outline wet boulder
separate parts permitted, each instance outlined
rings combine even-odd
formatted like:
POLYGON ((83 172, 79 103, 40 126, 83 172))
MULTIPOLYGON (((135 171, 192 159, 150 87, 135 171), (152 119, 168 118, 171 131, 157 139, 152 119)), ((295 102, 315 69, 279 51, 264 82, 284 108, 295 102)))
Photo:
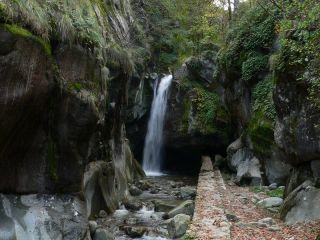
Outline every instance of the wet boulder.
POLYGON ((41 194, 25 195, 8 195, 0 194, 0 238, 4 240, 9 240, 14 239, 21 240, 46 239, 50 240, 61 239, 71 240, 78 239, 90 240, 90 230, 89 232, 85 203, 77 197, 70 195, 45 195, 41 194))
POLYGON ((129 189, 130 194, 133 196, 138 196, 142 194, 144 192, 142 190, 137 187, 133 185, 131 185, 129 189))
POLYGON ((113 235, 108 231, 106 229, 98 228, 93 236, 92 240, 113 240, 115 239, 113 235))
POLYGON ((194 199, 196 195, 196 188, 189 186, 184 186, 186 187, 181 187, 180 190, 180 197, 183 199, 194 199))
POLYGON ((140 201, 136 199, 130 198, 132 199, 128 199, 123 202, 124 205, 127 210, 134 211, 138 211, 143 207, 143 203, 140 201))
POLYGON ((179 214, 177 215, 171 219, 170 219, 167 227, 170 238, 176 239, 177 238, 181 237, 186 233, 188 226, 189 225, 191 221, 191 217, 188 215, 183 214, 179 214))
POLYGON ((164 215, 163 217, 168 219, 169 218, 173 218, 175 216, 179 214, 183 214, 187 215, 192 216, 194 212, 194 202, 192 200, 188 200, 186 201, 185 201, 178 206, 173 209, 164 215))
POLYGON ((168 212, 176 207, 177 207, 178 204, 177 201, 173 200, 157 199, 153 201, 154 205, 154 207, 155 211, 160 212, 168 212))
POLYGON ((129 237, 134 238, 138 238, 143 236, 146 231, 146 228, 138 226, 125 226, 124 229, 125 232, 129 237))
POLYGON ((87 209, 87 213, 90 218, 99 213, 99 211, 105 209, 111 213, 117 208, 119 199, 117 198, 117 194, 116 189, 114 183, 115 173, 113 168, 112 163, 108 163, 104 161, 97 161, 95 162, 91 162, 87 167, 84 175, 83 184, 83 189, 86 200, 87 209))

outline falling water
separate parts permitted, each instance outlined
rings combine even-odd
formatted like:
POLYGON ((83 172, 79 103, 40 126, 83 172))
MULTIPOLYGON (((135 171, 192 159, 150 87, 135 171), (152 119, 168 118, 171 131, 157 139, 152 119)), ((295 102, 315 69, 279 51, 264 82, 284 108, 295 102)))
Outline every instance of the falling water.
POLYGON ((165 115, 166 111, 169 88, 171 84, 172 80, 172 75, 167 75, 162 78, 159 84, 156 83, 154 87, 154 96, 152 104, 151 113, 148 125, 148 129, 145 142, 143 158, 143 168, 147 175, 161 175, 161 152, 163 137, 163 131, 165 115))

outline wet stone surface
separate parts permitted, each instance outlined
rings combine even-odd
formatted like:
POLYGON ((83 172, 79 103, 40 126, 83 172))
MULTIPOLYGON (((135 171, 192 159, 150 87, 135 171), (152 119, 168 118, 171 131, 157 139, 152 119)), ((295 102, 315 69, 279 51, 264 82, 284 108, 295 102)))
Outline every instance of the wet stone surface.
POLYGON ((197 179, 193 177, 177 176, 165 176, 149 177, 135 184, 131 189, 136 187, 142 190, 142 193, 137 196, 133 196, 124 203, 114 214, 104 217, 98 217, 96 220, 98 227, 105 229, 112 233, 115 239, 119 240, 138 239, 162 240, 170 239, 167 226, 168 226, 169 221, 164 219, 165 214, 185 201, 194 198, 193 194, 191 189, 196 189, 197 179), (185 188, 189 189, 191 193, 191 196, 185 193, 185 188), (141 204, 141 208, 130 207, 133 205, 137 205, 137 203, 141 204))

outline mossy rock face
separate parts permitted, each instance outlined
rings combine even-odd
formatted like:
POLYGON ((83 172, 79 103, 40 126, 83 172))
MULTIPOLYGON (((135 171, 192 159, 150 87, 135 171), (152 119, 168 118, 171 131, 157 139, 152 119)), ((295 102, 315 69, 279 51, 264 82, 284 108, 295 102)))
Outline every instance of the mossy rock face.
POLYGON ((273 148, 271 147, 275 144, 274 139, 274 122, 269 120, 260 112, 253 114, 249 127, 249 131, 248 132, 253 145, 254 152, 259 156, 264 157, 268 157, 271 153, 273 148))
POLYGON ((273 148, 272 148, 275 143, 274 139, 274 135, 275 121, 276 115, 275 108, 272 96, 273 90, 273 82, 271 77, 267 76, 264 80, 258 83, 253 90, 253 111, 251 119, 249 124, 248 133, 251 139, 253 145, 254 151, 259 157, 269 157, 271 153, 273 148))
POLYGON ((28 30, 17 25, 4 24, 0 24, 0 29, 2 29, 11 33, 16 36, 23 38, 29 39, 35 42, 41 46, 46 55, 51 56, 52 54, 51 46, 49 42, 40 37, 38 37, 34 35, 29 31, 28 30))
MULTIPOLYGON (((178 148, 189 147, 189 149, 204 149, 219 150, 228 145, 230 133, 229 114, 222 101, 222 97, 217 89, 211 89, 207 86, 208 82, 201 78, 194 77, 200 73, 205 65, 199 64, 199 69, 193 68, 190 65, 193 60, 188 60, 188 63, 178 70, 171 88, 171 95, 169 99, 167 115, 167 121, 165 129, 166 143, 171 148, 178 148), (192 68, 194 72, 188 70, 192 68)), ((194 58, 197 63, 199 61, 194 58)))

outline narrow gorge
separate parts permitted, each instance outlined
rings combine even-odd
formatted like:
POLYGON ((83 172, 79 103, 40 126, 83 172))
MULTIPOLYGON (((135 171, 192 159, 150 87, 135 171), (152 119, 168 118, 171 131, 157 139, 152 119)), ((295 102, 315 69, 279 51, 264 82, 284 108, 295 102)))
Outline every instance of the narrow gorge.
POLYGON ((153 240, 179 239, 186 240, 232 239, 247 240, 320 240, 320 2, 314 0, 0 0, 0 240, 125 240, 130 239, 153 240))

